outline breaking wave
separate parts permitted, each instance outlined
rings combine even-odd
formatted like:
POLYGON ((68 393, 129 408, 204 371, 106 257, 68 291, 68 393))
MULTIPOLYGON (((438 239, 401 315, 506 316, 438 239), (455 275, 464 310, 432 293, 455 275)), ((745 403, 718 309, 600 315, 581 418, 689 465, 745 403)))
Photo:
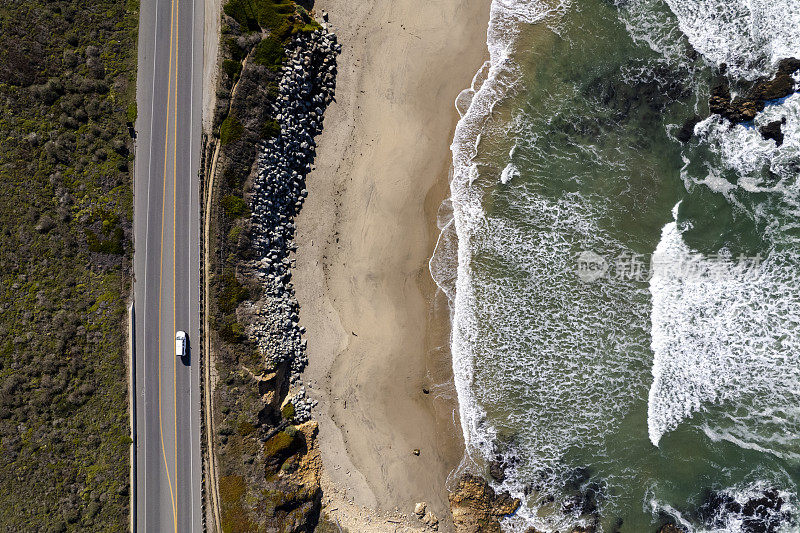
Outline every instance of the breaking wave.
MULTIPOLYGON (((519 532, 531 525, 549 530, 573 527, 578 516, 546 517, 536 515, 537 500, 556 492, 569 476, 567 454, 574 448, 590 449, 599 464, 608 458, 600 435, 613 433, 647 397, 646 416, 642 412, 636 431, 651 452, 672 431, 689 421, 712 442, 724 442, 784 459, 800 460, 794 436, 800 429, 800 292, 795 273, 800 271, 797 180, 800 152, 800 95, 769 106, 752 124, 731 126, 712 116, 696 125, 693 148, 685 150, 681 176, 689 194, 701 187, 721 196, 765 231, 764 256, 744 271, 733 250, 721 248, 713 258, 686 244, 692 221, 681 219, 678 205, 655 250, 656 262, 695 265, 691 277, 670 269, 657 269, 647 285, 614 280, 596 284, 578 284, 569 275, 577 252, 589 249, 611 258, 632 251, 601 224, 608 200, 566 188, 562 195, 531 194, 526 185, 541 166, 578 158, 624 174, 626 162, 617 152, 592 144, 538 150, 539 133, 519 125, 532 117, 508 116, 502 105, 519 92, 524 69, 515 62, 517 40, 524 25, 545 23, 556 34, 571 2, 493 0, 487 38, 490 58, 455 102, 461 116, 452 143, 451 197, 440 211, 440 237, 429 270, 452 304, 451 354, 461 422, 468 457, 481 464, 497 457, 497 442, 506 442, 523 461, 511 464, 505 481, 494 485, 527 502, 504 526, 519 532), (784 117, 784 145, 763 140, 757 128, 784 117), (513 130, 528 135, 509 150, 501 141, 513 130), (481 157, 489 145, 507 159, 491 161, 481 157), (494 216, 490 206, 496 199, 511 216, 494 216), (531 492, 523 481, 534 477, 546 488, 531 492), (547 428, 547 432, 514 432, 519 428, 547 428), (708 161, 695 156, 694 148, 711 154, 708 161), (525 158, 525 150, 538 153, 536 162, 525 158), (501 200, 491 194, 497 187, 504 191, 501 200)), ((800 2, 730 2, 722 0, 643 0, 626 2, 620 18, 630 34, 675 65, 685 60, 685 38, 712 65, 726 64, 731 75, 751 79, 768 74, 779 58, 800 54, 800 2)), ((605 471, 606 481, 639 476, 634 465, 622 472, 605 471)), ((561 101, 540 112, 554 115, 542 119, 555 130, 561 101)), ((759 484, 725 489, 734 500, 759 484)), ((716 521, 737 532, 735 512, 716 521)), ((649 251, 669 210, 666 206, 654 229, 649 251)), ((681 514, 667 505, 653 505, 677 518, 681 514)), ((596 128, 591 115, 578 127, 596 128)), ((606 504, 616 496, 604 493, 606 504)))
POLYGON ((755 258, 737 262, 730 258, 707 258, 689 248, 683 240, 679 223, 671 222, 665 226, 655 254, 657 263, 672 266, 692 266, 692 273, 683 268, 657 268, 649 284, 652 297, 652 348, 654 353, 653 378, 648 404, 648 432, 652 443, 657 445, 664 434, 707 406, 724 404, 726 408, 706 421, 705 430, 713 440, 724 439, 742 446, 771 452, 785 458, 798 458, 794 436, 800 427, 800 392, 796 385, 800 380, 800 318, 793 310, 800 306, 797 276, 798 263, 793 254, 775 251, 761 261, 755 258))

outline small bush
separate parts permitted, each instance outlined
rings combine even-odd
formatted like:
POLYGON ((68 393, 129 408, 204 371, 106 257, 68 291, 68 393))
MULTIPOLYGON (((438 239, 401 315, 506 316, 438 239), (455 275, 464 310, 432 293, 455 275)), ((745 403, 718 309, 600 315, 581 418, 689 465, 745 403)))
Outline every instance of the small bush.
POLYGON ((287 456, 295 449, 298 444, 296 437, 291 436, 285 431, 280 431, 271 437, 265 444, 265 452, 268 457, 287 456))
POLYGON ((242 501, 246 495, 247 489, 244 477, 237 475, 230 476, 221 476, 219 479, 219 489, 220 499, 222 528, 224 532, 238 532, 253 531, 255 527, 253 523, 249 520, 247 513, 242 501))
POLYGON ((225 41, 225 45, 229 53, 234 60, 241 61, 246 57, 246 51, 241 48, 238 43, 236 38, 228 37, 225 41))
POLYGON ((226 145, 236 141, 240 138, 244 130, 243 126, 239 120, 233 115, 229 115, 222 123, 220 127, 220 141, 222 145, 226 145))
POLYGON ((285 58, 284 44, 273 36, 268 36, 260 41, 256 47, 254 54, 254 61, 258 64, 265 66, 273 70, 279 70, 285 58))
POLYGON ((287 420, 292 421, 294 418, 296 413, 295 408, 292 402, 287 402, 281 409, 282 416, 287 420))
POLYGON ((239 76, 242 69, 242 65, 240 61, 234 60, 229 60, 225 59, 222 64, 222 69, 225 74, 233 80, 236 80, 239 76))
POLYGON ((127 108, 126 113, 126 119, 128 123, 133 124, 136 120, 138 116, 138 111, 136 102, 131 102, 127 108))
POLYGON ((237 279, 235 274, 232 270, 228 270, 223 273, 221 281, 221 289, 219 293, 219 300, 218 304, 221 311, 226 315, 234 312, 240 303, 249 297, 249 291, 237 279))
POLYGON ((261 130, 261 134, 264 139, 276 137, 280 135, 281 131, 280 124, 276 120, 272 119, 267 119, 264 123, 261 130))
POLYGON ((89 229, 85 230, 86 239, 90 251, 95 252, 120 255, 124 253, 124 232, 121 227, 117 226, 107 232, 107 238, 103 239, 89 229))
POLYGON ((256 7, 252 0, 230 0, 224 5, 223 9, 224 13, 232 18, 243 27, 251 31, 256 31, 260 28, 258 27, 256 7))
POLYGON ((261 27, 268 30, 274 35, 282 40, 290 35, 292 27, 290 16, 294 14, 295 8, 294 3, 284 0, 263 0, 259 3, 258 22, 261 27))
POLYGON ((223 341, 233 344, 237 344, 243 342, 246 338, 245 332, 243 326, 236 321, 236 316, 232 314, 223 318, 222 322, 219 326, 219 335, 223 341))
POLYGON ((243 228, 240 226, 236 226, 230 230, 228 236, 228 240, 232 245, 236 245, 238 243, 240 235, 242 234, 243 228))
POLYGON ((252 423, 245 421, 238 423, 237 433, 242 436, 247 436, 251 434, 256 428, 252 423))
POLYGON ((226 216, 230 219, 236 219, 240 217, 248 215, 249 213, 246 203, 242 198, 234 195, 228 195, 222 199, 222 205, 226 216))

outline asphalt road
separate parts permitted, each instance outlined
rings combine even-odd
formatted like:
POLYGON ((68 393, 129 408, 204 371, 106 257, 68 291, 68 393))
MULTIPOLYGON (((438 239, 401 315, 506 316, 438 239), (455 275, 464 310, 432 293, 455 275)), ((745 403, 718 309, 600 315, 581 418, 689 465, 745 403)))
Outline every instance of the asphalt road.
POLYGON ((202 531, 200 431, 199 314, 200 265, 199 170, 201 139, 203 26, 204 0, 141 0, 140 11, 137 93, 138 108, 135 173, 134 226, 135 383, 136 399, 135 435, 135 530, 144 532, 202 531), (188 336, 189 353, 183 359, 175 356, 175 331, 184 329, 188 336))

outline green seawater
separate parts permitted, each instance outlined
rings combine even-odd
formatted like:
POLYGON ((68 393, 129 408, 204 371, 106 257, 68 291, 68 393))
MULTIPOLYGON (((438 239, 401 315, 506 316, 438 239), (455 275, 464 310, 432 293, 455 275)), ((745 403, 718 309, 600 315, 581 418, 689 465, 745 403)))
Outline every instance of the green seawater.
MULTIPOLYGON (((495 2, 489 40, 494 45, 493 68, 478 75, 471 107, 456 134, 453 193, 459 250, 453 337, 454 366, 469 453, 478 470, 496 458, 506 464, 507 480, 495 485, 525 500, 521 511, 505 522, 508 530, 568 531, 580 524, 603 531, 648 532, 672 522, 694 531, 800 531, 795 509, 800 471, 800 289, 793 273, 799 270, 796 181, 800 166, 800 104, 795 96, 771 104, 754 124, 731 126, 708 113, 709 88, 723 80, 744 88, 757 73, 770 74, 781 50, 768 39, 780 39, 785 49, 796 27, 725 43, 746 7, 730 2, 584 1, 578 3, 495 2), (783 146, 761 139, 758 126, 785 117, 783 146), (579 269, 587 251, 602 261, 603 276, 588 280, 579 269), (675 138, 685 122, 696 115, 704 119, 686 144, 675 138), (771 501, 755 511, 745 503, 760 498, 771 501), (742 60, 721 68, 719 57, 742 60)), ((758 16, 776 20, 800 15, 793 1, 751 9, 748 28, 758 27, 758 16)))

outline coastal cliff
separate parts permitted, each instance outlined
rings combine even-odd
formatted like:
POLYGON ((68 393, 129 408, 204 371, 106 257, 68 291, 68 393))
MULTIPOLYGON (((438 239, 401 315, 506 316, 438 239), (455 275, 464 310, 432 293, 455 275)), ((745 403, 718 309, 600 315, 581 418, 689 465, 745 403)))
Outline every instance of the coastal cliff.
POLYGON ((212 383, 212 449, 208 451, 215 462, 218 485, 211 506, 217 505, 222 530, 249 531, 313 531, 320 521, 321 493, 316 423, 310 420, 310 406, 298 377, 306 362, 304 331, 299 325, 291 274, 294 228, 293 221, 307 194, 303 183, 314 159, 314 137, 321 132, 323 111, 333 97, 338 47, 335 36, 324 29, 301 6, 286 1, 262 2, 254 12, 248 3, 233 0, 224 5, 220 77, 214 123, 214 136, 207 139, 204 184, 211 196, 207 277, 208 281, 210 356, 212 383))

